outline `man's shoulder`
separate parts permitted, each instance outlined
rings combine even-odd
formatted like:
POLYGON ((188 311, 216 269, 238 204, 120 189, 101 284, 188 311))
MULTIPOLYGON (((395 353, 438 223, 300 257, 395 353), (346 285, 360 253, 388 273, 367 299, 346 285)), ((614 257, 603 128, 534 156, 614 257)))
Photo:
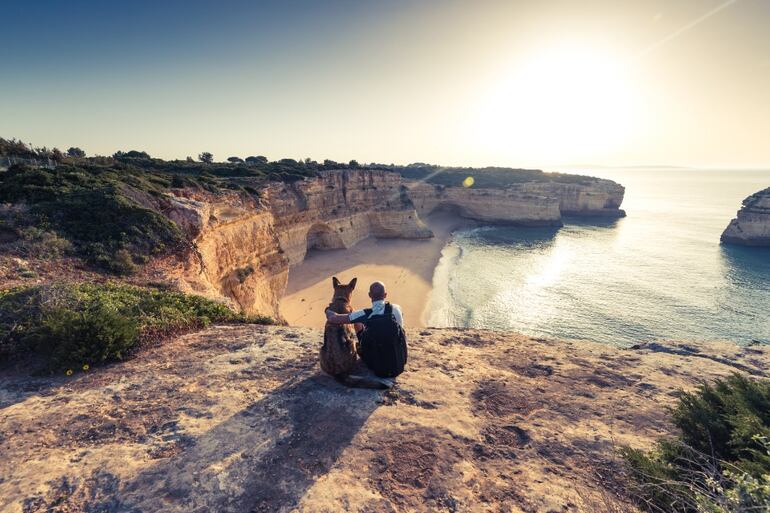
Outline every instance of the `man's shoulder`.
POLYGON ((390 303, 391 307, 394 311, 402 312, 400 305, 394 303, 390 303))

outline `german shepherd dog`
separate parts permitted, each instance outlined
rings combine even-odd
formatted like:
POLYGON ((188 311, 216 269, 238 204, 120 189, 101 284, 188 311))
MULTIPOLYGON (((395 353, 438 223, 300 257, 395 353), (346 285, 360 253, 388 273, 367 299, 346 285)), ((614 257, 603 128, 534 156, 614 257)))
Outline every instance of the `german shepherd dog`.
MULTIPOLYGON (((375 376, 355 376, 350 374, 356 369, 358 357, 356 332, 351 324, 333 324, 327 321, 324 331, 324 342, 320 352, 320 365, 323 371, 331 375, 339 382, 352 387, 384 389, 393 387, 393 381, 375 376)), ((331 302, 327 308, 338 314, 347 314, 352 312, 351 297, 357 282, 357 277, 347 284, 341 284, 337 277, 332 277, 334 292, 331 302)))

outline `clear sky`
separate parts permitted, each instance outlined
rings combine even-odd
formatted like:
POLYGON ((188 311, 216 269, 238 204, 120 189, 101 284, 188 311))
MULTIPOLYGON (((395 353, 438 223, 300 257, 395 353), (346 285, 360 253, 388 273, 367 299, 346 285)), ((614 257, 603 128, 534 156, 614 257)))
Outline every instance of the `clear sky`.
POLYGON ((81 146, 90 154, 110 154, 119 149, 139 149, 164 158, 182 158, 209 150, 218 158, 263 154, 274 160, 282 157, 407 163, 415 161, 463 165, 549 166, 575 164, 627 165, 648 164, 758 167, 770 165, 770 0, 639 0, 307 1, 286 0, 274 2, 175 0, 117 2, 90 0, 3 0, 0 28, 0 136, 21 138, 38 146, 81 146))

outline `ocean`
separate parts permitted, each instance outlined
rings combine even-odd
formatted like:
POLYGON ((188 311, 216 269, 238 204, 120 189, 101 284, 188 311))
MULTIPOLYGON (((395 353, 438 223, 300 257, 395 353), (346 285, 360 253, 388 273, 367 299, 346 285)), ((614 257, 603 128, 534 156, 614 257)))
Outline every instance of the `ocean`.
POLYGON ((580 169, 581 173, 615 180, 627 188, 623 205, 628 217, 616 220, 565 218, 565 226, 559 229, 500 226, 480 226, 456 231, 445 248, 434 275, 434 287, 430 300, 428 325, 443 327, 466 327, 513 330, 535 336, 588 340, 623 346, 658 340, 759 342, 770 343, 770 249, 720 245, 719 237, 747 195, 770 186, 770 171, 729 171, 655 168, 639 169, 580 169))

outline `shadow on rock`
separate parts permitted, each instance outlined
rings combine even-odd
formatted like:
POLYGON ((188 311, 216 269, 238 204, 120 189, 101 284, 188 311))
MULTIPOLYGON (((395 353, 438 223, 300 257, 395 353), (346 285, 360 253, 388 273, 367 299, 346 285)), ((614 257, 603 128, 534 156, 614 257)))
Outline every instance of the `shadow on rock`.
POLYGON ((122 483, 119 500, 100 505, 91 505, 89 510, 137 512, 156 511, 202 512, 207 511, 230 512, 276 512, 292 510, 318 477, 328 472, 380 402, 380 394, 374 391, 346 389, 322 374, 293 379, 199 437, 190 439, 189 446, 169 459, 143 472, 129 482, 122 483))

